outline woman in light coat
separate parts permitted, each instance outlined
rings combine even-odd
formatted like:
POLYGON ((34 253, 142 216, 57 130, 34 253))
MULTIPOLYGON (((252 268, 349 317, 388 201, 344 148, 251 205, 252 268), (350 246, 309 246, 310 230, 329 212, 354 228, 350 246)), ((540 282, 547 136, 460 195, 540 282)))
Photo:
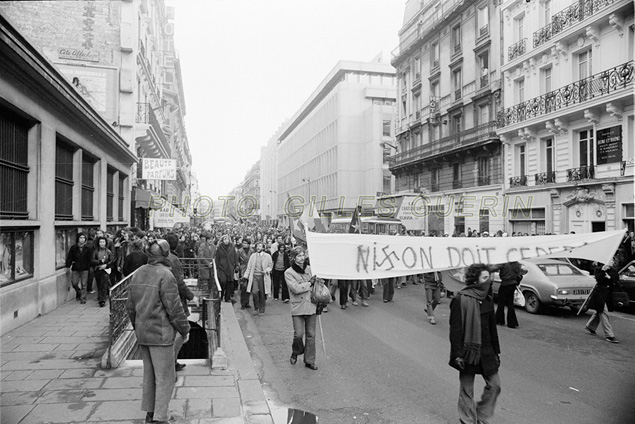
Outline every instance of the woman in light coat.
POLYGON ((290 257, 292 266, 285 271, 285 279, 289 289, 290 295, 291 311, 293 322, 294 332, 294 336, 290 361, 294 365, 297 361, 297 356, 304 354, 304 362, 306 367, 316 371, 318 368, 315 364, 316 351, 315 340, 317 315, 316 314, 316 305, 311 302, 311 289, 313 285, 310 266, 305 263, 305 253, 303 247, 297 246, 291 250, 290 257))
POLYGON ((245 274, 245 277, 249 280, 246 291, 252 293, 254 308, 254 315, 258 316, 265 313, 266 296, 271 294, 271 272, 273 268, 273 263, 270 255, 264 251, 264 243, 260 241, 256 243, 256 252, 250 256, 245 274))

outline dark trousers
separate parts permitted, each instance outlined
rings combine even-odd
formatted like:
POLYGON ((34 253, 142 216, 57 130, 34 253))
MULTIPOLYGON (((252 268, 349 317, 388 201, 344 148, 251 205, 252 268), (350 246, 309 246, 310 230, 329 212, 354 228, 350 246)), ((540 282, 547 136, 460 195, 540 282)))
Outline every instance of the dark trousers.
POLYGON ((278 299, 280 291, 282 291, 282 299, 287 300, 290 298, 287 284, 284 275, 284 270, 275 270, 275 268, 272 272, 273 296, 274 299, 278 299))
POLYGON ((302 315, 292 316, 294 332, 292 351, 295 356, 304 354, 304 362, 307 364, 315 364, 316 350, 315 336, 316 334, 316 323, 317 315, 313 314, 314 315, 302 315))
POLYGON ((394 292, 395 278, 387 278, 382 280, 383 290, 383 298, 384 302, 388 302, 393 300, 394 292))
POLYGON ((87 292, 89 292, 93 291, 93 283, 95 276, 95 274, 93 269, 92 266, 89 270, 87 283, 86 288, 87 292))
POLYGON ((100 302, 104 302, 108 300, 109 294, 109 287, 110 289, 109 283, 110 281, 109 274, 102 270, 97 270, 99 271, 95 271, 95 277, 97 285, 98 299, 96 299, 100 302))
POLYGON ((264 275, 257 275, 257 274, 253 276, 252 289, 252 295, 254 306, 254 311, 256 312, 265 313, 266 299, 264 284, 264 275))
POLYGON ((515 311, 515 308, 513 304, 514 292, 516 288, 516 284, 510 284, 512 285, 500 286, 498 294, 498 304, 496 312, 496 322, 501 325, 505 325, 505 313, 504 308, 507 307, 507 325, 510 327, 514 327, 519 326, 515 311))
POLYGON ((230 280, 226 280, 221 282, 222 296, 226 302, 230 302, 231 301, 231 297, 234 293, 234 282, 230 280))
POLYGON ((353 280, 351 285, 351 289, 350 296, 354 303, 357 299, 357 295, 359 295, 362 301, 367 300, 369 297, 368 280, 353 280))
POLYGON ((347 298, 349 294, 349 291, 351 288, 353 281, 349 280, 338 280, 339 294, 339 298, 340 306, 345 306, 347 303, 347 298))
POLYGON ((240 284, 240 291, 241 307, 248 307, 249 305, 249 299, 250 293, 246 291, 247 287, 247 283, 246 282, 240 284))

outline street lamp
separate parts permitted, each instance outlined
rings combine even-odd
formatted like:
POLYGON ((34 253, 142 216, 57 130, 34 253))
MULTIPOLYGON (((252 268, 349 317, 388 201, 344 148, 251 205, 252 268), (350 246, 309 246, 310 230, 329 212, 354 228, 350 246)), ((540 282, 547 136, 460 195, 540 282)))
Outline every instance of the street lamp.
POLYGON ((379 144, 382 148, 386 148, 386 146, 390 147, 396 150, 398 150, 398 147, 390 143, 386 142, 380 142, 379 144))

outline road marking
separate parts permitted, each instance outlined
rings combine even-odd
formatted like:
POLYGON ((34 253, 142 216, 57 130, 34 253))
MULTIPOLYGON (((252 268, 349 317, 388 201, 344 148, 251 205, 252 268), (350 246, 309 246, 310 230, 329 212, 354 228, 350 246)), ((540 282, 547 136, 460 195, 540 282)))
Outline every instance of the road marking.
POLYGON ((627 320, 635 322, 635 318, 630 317, 623 313, 617 312, 613 312, 609 315, 616 318, 620 318, 626 320, 627 320))

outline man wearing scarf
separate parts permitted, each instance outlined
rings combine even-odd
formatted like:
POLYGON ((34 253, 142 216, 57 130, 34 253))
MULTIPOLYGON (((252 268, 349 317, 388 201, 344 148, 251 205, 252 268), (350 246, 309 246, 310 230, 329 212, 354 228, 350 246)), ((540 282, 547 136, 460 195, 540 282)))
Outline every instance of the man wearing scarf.
POLYGON ((248 280, 247 292, 252 293, 254 308, 254 315, 264 315, 267 295, 271 294, 271 279, 270 274, 273 267, 273 263, 270 255, 264 251, 264 243, 260 241, 256 243, 256 252, 249 259, 245 275, 248 280))
POLYGON ((450 304, 450 338, 451 348, 449 365, 460 372, 460 388, 458 407, 460 422, 464 424, 487 424, 494 413, 495 405, 501 390, 498 373, 500 349, 493 303, 491 295, 491 285, 489 267, 483 264, 472 264, 465 272, 465 282, 468 286, 455 295, 450 304), (482 375, 486 383, 481 399, 478 403, 474 401, 474 378, 476 374, 482 375))

